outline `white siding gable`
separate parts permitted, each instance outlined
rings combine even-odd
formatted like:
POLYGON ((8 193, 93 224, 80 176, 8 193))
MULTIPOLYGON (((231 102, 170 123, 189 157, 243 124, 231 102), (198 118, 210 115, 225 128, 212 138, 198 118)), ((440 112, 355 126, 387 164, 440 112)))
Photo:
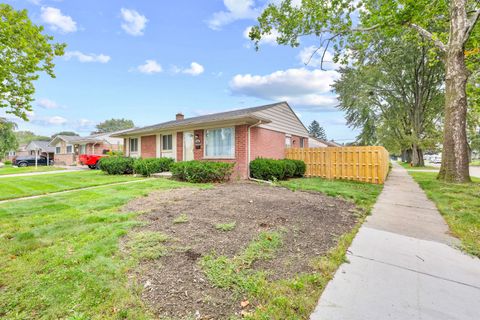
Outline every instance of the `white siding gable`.
POLYGON ((260 127, 288 134, 304 137, 308 137, 308 132, 302 123, 298 118, 293 111, 287 104, 283 103, 261 111, 254 112, 254 114, 258 116, 263 118, 270 119, 272 123, 263 124, 258 127, 260 127))

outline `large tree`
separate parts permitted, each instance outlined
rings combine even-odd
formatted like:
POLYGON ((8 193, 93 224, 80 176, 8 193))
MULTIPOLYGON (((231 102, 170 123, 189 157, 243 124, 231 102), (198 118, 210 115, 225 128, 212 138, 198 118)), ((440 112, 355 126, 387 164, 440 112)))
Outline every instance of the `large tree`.
POLYGON ((361 130, 357 140, 361 144, 380 144, 385 146, 389 151, 402 154, 407 156, 407 161, 412 162, 414 166, 423 166, 423 152, 424 148, 433 149, 440 140, 440 132, 442 121, 444 100, 443 77, 444 72, 443 66, 430 52, 430 47, 427 43, 417 46, 411 44, 421 42, 414 39, 418 35, 408 32, 400 37, 386 38, 379 34, 376 38, 372 37, 373 41, 368 53, 352 66, 340 69, 341 78, 335 82, 333 87, 339 96, 340 108, 345 111, 348 125, 361 130))
POLYGON ((57 56, 63 55, 65 44, 53 43, 53 37, 47 35, 43 33, 43 27, 33 24, 29 18, 26 10, 17 11, 7 4, 0 4, 0 108, 5 108, 7 113, 13 114, 25 120, 28 120, 27 113, 32 110, 31 104, 35 90, 33 82, 39 78, 39 72, 45 72, 54 79, 55 76, 53 71, 54 67, 53 59, 57 56))
POLYGON ((52 139, 59 135, 68 136, 79 136, 79 134, 75 132, 71 131, 62 131, 57 133, 56 133, 51 136, 51 140, 52 139))
POLYGON ((442 164, 439 175, 440 180, 463 182, 470 181, 468 162, 468 149, 466 128, 467 106, 467 98, 466 87, 469 74, 465 62, 465 49, 471 45, 471 39, 478 37, 478 27, 476 28, 480 15, 480 4, 478 0, 365 0, 361 1, 351 0, 333 0, 329 1, 301 0, 301 5, 286 0, 278 4, 270 4, 259 17, 259 25, 251 29, 250 37, 258 43, 263 36, 272 34, 272 30, 278 31, 277 43, 298 46, 300 37, 307 35, 317 36, 321 39, 319 47, 323 47, 323 56, 331 44, 337 54, 349 52, 345 49, 357 50, 369 47, 371 31, 382 32, 388 37, 397 36, 406 29, 413 30, 435 45, 436 50, 445 65, 445 111, 442 164))
POLYGON ((18 143, 14 131, 17 127, 15 123, 10 121, 5 118, 0 118, 0 159, 2 159, 8 151, 15 150, 18 148, 18 143))
POLYGON ((323 140, 327 140, 327 138, 326 133, 323 127, 315 120, 313 120, 309 126, 308 129, 310 135, 316 138, 322 139, 323 140))
POLYGON ((131 120, 125 119, 123 118, 119 119, 111 118, 113 119, 106 120, 96 125, 96 131, 92 132, 93 133, 104 133, 117 131, 127 129, 133 128, 135 123, 131 120))
POLYGON ((16 131, 15 134, 17 140, 20 145, 25 144, 27 144, 32 141, 49 141, 52 139, 51 138, 47 136, 37 135, 34 133, 30 131, 16 131))

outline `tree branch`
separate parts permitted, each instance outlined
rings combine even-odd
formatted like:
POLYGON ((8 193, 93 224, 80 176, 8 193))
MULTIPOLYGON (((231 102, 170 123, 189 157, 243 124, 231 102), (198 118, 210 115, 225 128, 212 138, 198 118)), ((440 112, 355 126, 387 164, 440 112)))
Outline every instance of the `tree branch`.
POLYGON ((423 36, 434 42, 433 43, 441 50, 441 51, 446 52, 447 47, 446 46, 441 40, 437 39, 434 38, 433 34, 421 27, 415 24, 411 23, 408 25, 415 30, 423 36))
POLYGON ((469 25, 465 33, 464 39, 464 43, 467 42, 473 29, 480 18, 480 9, 478 9, 472 16, 469 20, 469 25))

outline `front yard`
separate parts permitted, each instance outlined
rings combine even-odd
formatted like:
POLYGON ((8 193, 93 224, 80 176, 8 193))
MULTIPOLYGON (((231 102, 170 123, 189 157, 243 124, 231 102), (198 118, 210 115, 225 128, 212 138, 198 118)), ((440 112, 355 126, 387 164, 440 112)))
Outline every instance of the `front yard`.
POLYGON ((65 170, 65 169, 57 167, 51 166, 42 166, 34 167, 36 166, 20 167, 14 167, 10 165, 6 165, 2 167, 0 167, 0 175, 19 174, 26 173, 41 172, 54 171, 61 170, 65 170))
POLYGON ((429 198, 434 202, 446 221, 450 228, 451 232, 461 240, 464 250, 471 254, 480 257, 480 179, 476 178, 472 178, 473 182, 468 184, 459 184, 442 182, 436 179, 438 173, 420 172, 409 172, 426 193, 429 198))
MULTIPOLYGON (((11 319, 39 318, 92 319, 149 319, 164 316, 176 319, 195 319, 199 315, 222 319, 246 318, 253 319, 306 319, 314 307, 322 290, 344 258, 344 254, 358 226, 380 192, 381 186, 350 182, 315 179, 295 179, 280 184, 294 190, 312 190, 307 192, 294 191, 281 187, 244 183, 215 186, 187 184, 163 179, 145 179, 131 184, 112 185, 8 203, 0 204, 0 318, 11 319), (326 191, 331 198, 314 191, 326 191)), ((105 176, 99 172, 82 172, 83 186, 123 181, 136 178, 121 176, 105 176)), ((54 190, 73 187, 62 179, 71 174, 47 176, 54 190)), ((24 177, 23 187, 39 182, 36 177, 24 177)), ((3 178, 0 182, 1 196, 7 188, 3 178)))

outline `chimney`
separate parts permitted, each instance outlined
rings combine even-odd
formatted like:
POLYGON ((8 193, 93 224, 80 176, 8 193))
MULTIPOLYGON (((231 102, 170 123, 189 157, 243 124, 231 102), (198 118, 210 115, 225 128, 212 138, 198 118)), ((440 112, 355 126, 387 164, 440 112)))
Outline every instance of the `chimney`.
POLYGON ((181 114, 180 112, 176 114, 176 121, 183 120, 184 120, 184 116, 182 112, 181 114))

